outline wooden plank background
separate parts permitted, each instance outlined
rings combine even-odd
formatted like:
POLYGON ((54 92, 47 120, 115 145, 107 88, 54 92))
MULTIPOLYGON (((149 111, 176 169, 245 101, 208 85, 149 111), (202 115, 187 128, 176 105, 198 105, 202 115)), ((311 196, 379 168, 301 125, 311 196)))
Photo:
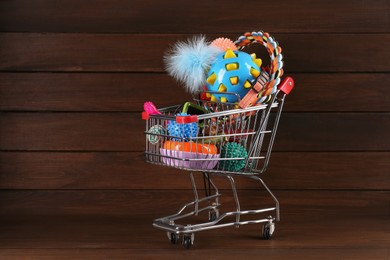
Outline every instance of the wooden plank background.
MULTIPOLYGON (((354 202, 353 197, 374 199, 387 197, 390 189, 390 94, 390 47, 390 2, 386 0, 326 0, 314 1, 304 0, 246 1, 239 5, 234 1, 191 1, 185 4, 178 0, 157 1, 153 0, 84 0, 15 0, 0 2, 0 211, 3 215, 36 214, 44 212, 48 214, 94 213, 107 210, 128 215, 132 208, 124 209, 134 202, 133 196, 143 202, 161 192, 173 190, 186 190, 191 188, 187 174, 174 169, 146 164, 143 159, 144 143, 143 131, 145 127, 140 115, 144 101, 152 100, 158 107, 182 103, 192 98, 182 87, 164 72, 162 54, 176 41, 186 39, 195 34, 203 34, 210 40, 222 36, 235 39, 246 31, 263 30, 271 33, 282 46, 285 60, 285 72, 295 79, 296 87, 287 99, 269 168, 263 179, 287 201, 291 192, 296 192, 303 201, 306 190, 312 192, 313 200, 327 194, 333 198, 349 194, 347 203, 354 202)), ((238 180, 239 189, 246 191, 256 188, 255 184, 246 180, 238 180)), ((229 183, 223 180, 216 181, 224 189, 229 189, 229 183)))
MULTIPOLYGON (((388 189, 390 184, 385 178, 389 165, 390 100, 387 89, 390 82, 390 51, 385 43, 390 41, 389 24, 385 11, 389 6, 388 1, 374 1, 367 6, 363 1, 358 5, 345 0, 336 2, 324 1, 313 7, 306 1, 278 1, 272 4, 249 2, 248 6, 257 7, 234 10, 243 14, 238 26, 233 13, 226 10, 226 4, 220 6, 223 17, 200 11, 208 4, 204 1, 189 4, 192 11, 188 17, 176 1, 167 1, 163 6, 155 1, 97 1, 91 11, 91 1, 34 1, 34 9, 31 2, 19 0, 1 2, 0 45, 0 110, 1 186, 13 189, 61 188, 64 184, 68 189, 107 188, 108 182, 111 189, 133 187, 134 184, 112 179, 113 174, 129 180, 133 175, 139 176, 137 188, 157 188, 146 179, 153 178, 152 167, 142 162, 143 141, 142 134, 144 122, 140 118, 143 101, 152 100, 160 107, 180 103, 191 98, 180 85, 164 73, 162 56, 172 43, 202 32, 210 39, 220 36, 227 36, 234 39, 246 30, 254 28, 270 31, 280 43, 285 53, 286 72, 295 78, 296 88, 288 98, 278 134, 275 149, 275 164, 271 162, 269 180, 279 189, 367 188, 367 179, 378 181, 369 183, 371 188, 388 189), (288 175, 309 181, 294 185, 282 176, 288 165, 281 167, 284 161, 293 165, 288 175), (291 8, 310 16, 311 23, 303 25, 297 13, 292 20, 285 11, 291 8), (276 5, 282 11, 277 24, 267 11, 257 16, 259 9, 273 9, 276 5), (28 182, 48 173, 52 173, 51 183, 67 183, 53 186, 46 182, 28 182), (350 160, 359 162, 361 172, 367 173, 368 178, 352 178, 357 174, 350 160), (342 174, 328 170, 328 160, 342 168, 342 174), (142 186, 142 177, 136 171, 143 167, 149 169, 142 186), (86 177, 76 172, 80 169, 73 164, 76 159, 83 166, 86 177), (96 180, 90 179, 84 188, 80 183, 93 174, 99 176, 96 180), (313 175, 313 171, 328 175, 328 182, 313 175), (330 180, 340 175, 344 177, 336 185, 330 180), (158 11, 176 8, 170 16, 158 11), (102 162, 106 162, 110 172, 103 171, 102 162), (67 172, 66 176, 56 173, 57 169, 67 172), (202 14, 193 22, 195 14, 202 14), (256 23, 251 16, 259 17, 256 23), (315 167, 304 167, 309 163, 315 167), (147 10, 148 16, 141 15, 147 10)), ((184 188, 187 180, 178 181, 172 176, 161 181, 159 189, 184 188)))
POLYGON ((245 2, 240 5, 222 0, 216 0, 211 4, 205 0, 189 2, 183 5, 181 0, 170 0, 162 2, 150 0, 135 0, 131 1, 113 0, 86 0, 81 3, 76 0, 37 0, 33 2, 26 0, 16 0, 2 2, 1 31, 78 32, 152 33, 191 33, 242 32, 243 28, 256 28, 260 26, 265 30, 271 32, 297 32, 318 33, 322 32, 357 33, 366 32, 370 33, 389 32, 388 12, 389 4, 386 0, 361 1, 355 2, 348 0, 317 1, 314 5, 310 0, 299 0, 292 3, 285 0, 276 0, 271 2, 251 0, 245 2))

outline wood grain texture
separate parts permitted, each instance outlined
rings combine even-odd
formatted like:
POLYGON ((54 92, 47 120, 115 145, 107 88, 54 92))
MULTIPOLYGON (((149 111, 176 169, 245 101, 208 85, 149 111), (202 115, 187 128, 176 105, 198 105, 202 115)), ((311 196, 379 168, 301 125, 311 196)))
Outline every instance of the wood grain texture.
MULTIPOLYGON (((76 249, 80 248, 139 249, 158 249, 182 251, 181 245, 174 246, 168 241, 165 232, 152 228, 151 224, 154 219, 174 212, 183 204, 192 198, 190 191, 88 191, 42 191, 38 192, 24 191, 1 191, 2 204, 7 203, 0 208, 1 216, 0 248, 29 248, 76 249)), ((336 192, 304 191, 280 192, 275 195, 280 199, 282 216, 272 240, 266 241, 260 239, 260 225, 243 226, 238 229, 226 228, 197 233, 193 250, 213 250, 229 248, 237 250, 248 249, 278 249, 282 248, 305 249, 370 249, 387 250, 390 242, 388 221, 390 192, 378 192, 346 191, 336 192)), ((240 192, 242 208, 261 208, 271 203, 254 191, 240 192)), ((221 200, 222 204, 221 211, 230 210, 233 205, 231 194, 224 194, 221 200)), ((193 223, 205 220, 205 214, 201 214, 197 217, 189 220, 193 223)))
MULTIPOLYGON (((99 217, 110 216, 124 216, 136 218, 148 215, 172 213, 184 204, 195 199, 191 190, 159 190, 93 190, 89 191, 79 190, 42 190, 38 191, 26 190, 1 190, 1 216, 6 217, 27 214, 32 217, 47 216, 88 216, 95 215, 99 217)), ((312 210, 317 207, 318 212, 328 216, 357 214, 357 216, 378 216, 387 217, 390 209, 387 207, 390 200, 390 191, 320 191, 310 190, 308 191, 278 191, 275 195, 286 208, 286 212, 294 214, 312 210), (369 207, 372 211, 361 211, 364 207, 369 207)), ((259 207, 274 203, 267 193, 257 190, 243 190, 238 193, 242 207, 259 207)), ((222 190, 221 203, 227 207, 222 210, 227 210, 235 204, 233 196, 230 190, 222 190)), ((390 227, 383 227, 383 231, 390 227)))
MULTIPOLYGON (((143 133, 145 126, 145 121, 141 120, 139 113, 22 113, 2 112, 0 119, 0 137, 0 150, 25 150, 38 151, 42 150, 61 151, 144 151, 145 137, 143 133)), ((347 113, 343 114, 333 113, 285 113, 281 120, 274 147, 274 151, 390 151, 390 141, 387 136, 390 130, 390 113, 373 114, 369 113, 347 113)))
MULTIPOLYGON (((294 213, 286 212, 284 221, 277 223, 277 230, 271 240, 265 241, 260 238, 261 225, 253 225, 243 226, 238 229, 228 228, 196 233, 194 245, 189 254, 193 254, 200 250, 212 250, 217 251, 219 255, 224 255, 225 248, 240 252, 248 249, 255 250, 276 250, 285 248, 302 249, 348 249, 357 251, 367 249, 375 249, 381 251, 388 249, 389 238, 382 226, 387 225, 383 214, 355 217, 351 214, 345 214, 339 217, 335 214, 324 214, 327 208, 319 207, 313 207, 318 212, 312 213, 306 209, 294 213), (308 224, 303 220, 305 217, 316 218, 318 224, 308 224), (368 233, 375 238, 375 244, 370 241, 364 233, 368 233), (334 239, 335 234, 343 239, 334 239)), ((13 219, 2 217, 2 222, 6 224, 0 236, 0 248, 12 249, 23 248, 37 249, 41 248, 48 249, 94 249, 98 251, 102 249, 146 249, 150 251, 165 250, 167 255, 176 255, 185 250, 182 245, 172 245, 163 231, 155 230, 151 225, 154 218, 160 216, 155 214, 145 214, 141 216, 109 216, 103 217, 94 215, 81 217, 66 216, 68 217, 51 216, 29 217, 17 216, 13 219)), ((372 210, 372 207, 362 207, 361 210, 372 210)))
POLYGON ((183 88, 167 75, 159 73, 152 73, 148 74, 142 73, 31 73, 0 73, 0 109, 4 111, 8 110, 17 111, 94 111, 98 112, 107 111, 132 111, 141 112, 145 101, 152 100, 157 107, 163 107, 173 105, 177 103, 192 99, 191 95, 185 92, 183 88))
MULTIPOLYGON (((390 259, 390 180, 388 174, 390 166, 390 101, 387 88, 390 84, 390 52, 387 44, 390 40, 390 1, 384 0, 254 1, 197 1, 105 0, 13 0, 0 3, 0 259, 184 259, 259 259, 390 259), (201 33, 211 40, 223 36, 235 39, 246 31, 263 29, 270 32, 282 46, 285 64, 284 71, 295 79, 296 87, 286 101, 269 167, 263 178, 281 203, 281 218, 272 241, 260 240, 260 224, 197 233, 193 250, 187 250, 171 245, 164 232, 151 228, 152 219, 171 214, 193 198, 188 173, 176 169, 148 164, 144 161, 145 123, 140 117, 143 102, 151 100, 159 107, 181 103, 191 98, 180 86, 164 72, 163 56, 173 43, 201 33)), ((252 181, 242 178, 235 178, 242 210, 274 206, 272 199, 252 181)), ((236 210, 230 186, 224 177, 215 177, 215 181, 222 194, 220 211, 236 210)), ((262 45, 245 49, 257 51, 266 66, 270 61, 262 45)), ((201 174, 195 174, 200 196, 204 194, 201 174)), ((207 220, 209 216, 200 214, 184 224, 207 220)))
POLYGON ((181 250, 175 247, 168 249, 100 249, 82 248, 70 249, 0 249, 0 256, 10 260, 25 258, 48 260, 54 259, 59 260, 78 259, 82 260, 87 259, 111 259, 126 260, 130 258, 143 259, 191 259, 208 258, 225 260, 228 259, 237 259, 244 256, 252 259, 259 258, 300 260, 298 259, 311 259, 326 260, 334 258, 347 259, 387 259, 390 253, 388 249, 356 249, 328 248, 314 249, 278 248, 254 248, 236 249, 224 248, 221 250, 196 248, 196 250, 181 250))
MULTIPOLYGON (((0 110, 5 111, 130 111, 142 111, 144 101, 152 100, 158 108, 181 103, 192 99, 191 95, 185 92, 181 85, 165 74, 159 73, 60 73, 0 73, 0 110)), ((287 99, 284 111, 301 111, 362 112, 390 111, 390 96, 385 94, 390 83, 390 73, 352 73, 344 74, 322 73, 292 73, 296 86, 287 99)))
MULTIPOLYGON (((50 189, 78 189, 82 190, 101 189, 134 189, 138 190, 159 189, 187 189, 191 188, 188 172, 146 163, 142 152, 107 152, 103 153, 79 152, 66 153, 62 152, 0 152, 0 189, 25 189, 29 190, 50 189)), ((290 189, 295 190, 317 189, 326 190, 390 190, 390 180, 387 175, 390 167, 390 156, 388 152, 353 152, 349 153, 343 152, 273 152, 267 172, 261 177, 272 190, 290 189)), ((238 189, 260 189, 259 183, 241 177, 235 179, 238 189)), ((230 184, 226 178, 216 177, 212 179, 220 189, 230 189, 230 184)), ((198 187, 203 188, 201 174, 195 174, 198 187)))
POLYGON ((135 0, 131 1, 117 0, 112 1, 100 0, 96 1, 86 0, 81 2, 76 0, 40 0, 32 2, 27 0, 18 0, 14 1, 2 1, 0 5, 0 31, 79 32, 118 32, 141 33, 189 33, 243 32, 242 30, 255 30, 266 29, 270 31, 283 32, 389 32, 388 10, 389 6, 388 0, 377 0, 368 2, 347 0, 316 1, 314 5, 311 1, 301 0, 292 2, 287 0, 277 0, 270 2, 262 2, 250 0, 239 4, 233 1, 216 0, 211 3, 205 0, 189 2, 185 4, 178 0, 171 0, 162 2, 135 0))
POLYGON ((330 74, 322 73, 318 74, 314 73, 303 73, 297 74, 292 73, 291 75, 294 79, 295 83, 295 88, 290 94, 286 100, 284 111, 319 112, 325 111, 340 112, 365 112, 370 111, 375 112, 390 111, 390 95, 386 95, 385 87, 390 85, 390 73, 350 73, 330 74))
MULTIPOLYGON (((127 34, 74 34, 6 33, 0 33, 0 71, 53 71, 138 72, 163 72, 163 54, 169 49, 171 44, 179 40, 185 40, 191 35, 175 35, 163 34, 159 35, 127 34)), ((388 62, 390 58, 390 52, 384 42, 390 42, 390 34, 341 34, 336 37, 332 34, 276 34, 275 38, 279 41, 283 49, 286 73, 299 72, 390 72, 390 66, 388 62)), ((225 35, 218 34, 206 35, 212 39, 225 35)), ((269 60, 269 57, 264 57, 264 60, 269 60)), ((235 35, 233 39, 239 36, 235 35)))

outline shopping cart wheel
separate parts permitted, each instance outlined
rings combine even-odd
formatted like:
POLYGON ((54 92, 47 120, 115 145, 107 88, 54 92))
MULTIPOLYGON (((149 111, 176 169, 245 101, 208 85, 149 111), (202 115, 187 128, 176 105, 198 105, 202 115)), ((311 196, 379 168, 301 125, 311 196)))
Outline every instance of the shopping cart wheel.
POLYGON ((177 244, 180 238, 181 237, 177 234, 172 232, 167 232, 168 239, 170 240, 172 244, 177 244))
POLYGON ((212 222, 219 218, 219 210, 215 208, 214 208, 210 210, 209 213, 209 221, 212 222))
POLYGON ((264 223, 262 231, 263 233, 263 238, 268 240, 269 239, 271 238, 273 233, 274 233, 275 229, 275 223, 269 222, 265 222, 267 223, 264 223))
POLYGON ((189 235, 184 235, 183 238, 183 246, 187 249, 188 249, 193 245, 194 239, 194 233, 193 233, 189 235))

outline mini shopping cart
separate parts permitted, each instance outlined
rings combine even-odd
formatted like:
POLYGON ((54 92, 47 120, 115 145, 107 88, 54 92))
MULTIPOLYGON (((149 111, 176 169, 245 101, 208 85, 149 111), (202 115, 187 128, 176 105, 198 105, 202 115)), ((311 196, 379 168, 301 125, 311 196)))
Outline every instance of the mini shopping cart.
POLYGON ((275 222, 280 220, 279 201, 260 177, 267 169, 284 102, 294 85, 292 78, 287 77, 280 84, 280 78, 283 74, 282 51, 277 42, 268 33, 260 32, 247 33, 239 38, 234 44, 240 50, 254 42, 265 46, 271 58, 269 67, 258 72, 260 64, 255 55, 249 55, 229 48, 217 58, 216 67, 211 66, 207 77, 208 91, 201 93, 200 97, 181 105, 171 106, 157 110, 153 105, 151 110, 146 108, 142 115, 146 123, 145 135, 146 139, 145 161, 159 165, 176 168, 189 172, 193 192, 195 199, 183 206, 174 214, 154 220, 153 226, 166 232, 170 241, 175 245, 181 238, 184 247, 190 248, 194 241, 194 233, 212 229, 262 223, 262 237, 269 240, 275 231, 275 222), (273 200, 273 206, 242 210, 235 183, 235 178, 249 178, 260 184, 273 200), (220 201, 221 195, 213 179, 216 176, 223 176, 229 180, 232 190, 235 206, 234 210, 222 210, 220 201), (229 88, 237 89, 238 76, 232 73, 245 68, 254 79, 241 82, 248 92, 243 96, 234 91, 229 91, 229 88), (201 213, 208 213, 207 221, 193 224, 183 224, 181 222, 201 213), (194 173, 202 174, 204 185, 205 195, 201 197, 196 184, 194 173), (221 83, 219 78, 229 74, 227 81, 221 83), (239 63, 240 59, 244 60, 247 56, 251 61, 239 63))
POLYGON ((159 109, 159 114, 150 114, 143 112, 143 118, 146 123, 145 133, 146 137, 146 161, 152 163, 180 169, 189 172, 193 191, 195 199, 185 205, 174 214, 154 220, 153 226, 166 231, 170 241, 175 244, 182 238, 183 245, 188 249, 193 244, 195 232, 232 226, 263 223, 262 236, 266 239, 270 239, 275 229, 275 221, 280 221, 279 202, 275 196, 260 177, 266 170, 270 157, 282 110, 286 95, 291 91, 293 84, 291 78, 286 78, 280 85, 267 104, 252 106, 244 109, 236 108, 236 104, 231 104, 194 99, 195 103, 192 106, 206 113, 198 115, 188 115, 177 113, 183 110, 184 106, 180 105, 159 109), (241 209, 235 183, 235 177, 252 179, 259 182, 273 199, 275 205, 265 208, 246 210, 241 209), (230 181, 235 203, 235 210, 223 213, 219 211, 221 194, 212 179, 213 176, 224 176, 230 181), (208 212, 208 221, 203 223, 182 225, 175 222, 188 217, 196 215, 202 212, 208 212), (194 176, 196 172, 203 174, 205 184, 205 196, 200 198, 194 176), (248 215, 259 216, 258 218, 247 220, 242 219, 248 215), (179 132, 188 133, 180 136, 179 132), (172 128, 170 133, 165 130, 172 128), (196 134, 191 135, 192 129, 196 134), (172 132, 178 134, 173 136, 172 132), (205 203, 209 205, 200 206, 205 203))

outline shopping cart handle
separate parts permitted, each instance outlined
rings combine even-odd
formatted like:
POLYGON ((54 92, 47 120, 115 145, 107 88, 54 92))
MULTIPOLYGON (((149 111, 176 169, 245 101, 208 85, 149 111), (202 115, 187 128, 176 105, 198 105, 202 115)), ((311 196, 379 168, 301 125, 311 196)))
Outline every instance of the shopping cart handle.
POLYGON ((149 113, 145 111, 143 111, 142 114, 142 119, 144 120, 148 120, 149 118, 149 113))
POLYGON ((294 86, 294 81, 291 77, 287 77, 279 84, 278 89, 280 90, 287 95, 290 93, 294 86))
POLYGON ((198 116, 196 115, 187 115, 185 116, 176 116, 176 122, 179 124, 186 124, 191 123, 198 122, 198 116))

